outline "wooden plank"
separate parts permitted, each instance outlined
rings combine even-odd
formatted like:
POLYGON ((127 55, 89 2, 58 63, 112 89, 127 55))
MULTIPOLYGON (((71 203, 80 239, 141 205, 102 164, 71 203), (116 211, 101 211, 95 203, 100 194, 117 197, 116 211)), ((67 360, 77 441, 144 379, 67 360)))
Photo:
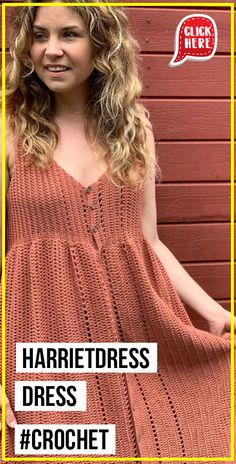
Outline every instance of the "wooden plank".
POLYGON ((230 295, 230 263, 205 263, 203 264, 185 264, 183 267, 200 286, 213 298, 224 299, 228 299, 230 295))
POLYGON ((158 235, 160 239, 181 263, 188 262, 199 262, 210 261, 214 262, 219 261, 230 261, 230 223, 211 223, 206 224, 202 223, 192 224, 159 224, 159 221, 157 227, 158 235))
POLYGON ((187 100, 179 99, 171 99, 167 100, 155 99, 141 99, 141 101, 150 113, 156 139, 161 140, 230 140, 230 102, 226 100, 213 99, 207 100, 192 99, 188 98, 187 100))
POLYGON ((162 171, 162 183, 167 182, 181 182, 185 181, 189 182, 198 181, 230 181, 230 142, 211 142, 207 141, 203 142, 199 141, 181 142, 183 141, 169 142, 161 141, 156 144, 156 152, 159 164, 162 171))
POLYGON ((206 183, 196 184, 185 184, 169 184, 157 185, 156 190, 157 220, 158 224, 163 223, 168 223, 215 222, 229 222, 230 218, 230 183, 220 184, 221 183, 210 184, 206 183))
POLYGON ((168 54, 162 55, 152 55, 142 55, 142 61, 140 69, 141 73, 141 77, 144 84, 142 94, 143 97, 179 97, 183 96, 184 98, 189 97, 230 97, 230 56, 217 56, 203 63, 190 61, 184 65, 173 68, 168 66, 173 56, 168 54))
POLYGON ((230 11, 214 9, 209 11, 205 8, 190 9, 186 7, 179 8, 175 7, 153 7, 149 8, 145 7, 141 9, 127 7, 125 10, 130 21, 131 26, 131 30, 138 41, 143 52, 161 52, 173 54, 174 50, 175 36, 175 32, 179 22, 187 15, 201 12, 210 16, 215 20, 218 32, 218 44, 216 53, 229 53, 230 49, 230 11))

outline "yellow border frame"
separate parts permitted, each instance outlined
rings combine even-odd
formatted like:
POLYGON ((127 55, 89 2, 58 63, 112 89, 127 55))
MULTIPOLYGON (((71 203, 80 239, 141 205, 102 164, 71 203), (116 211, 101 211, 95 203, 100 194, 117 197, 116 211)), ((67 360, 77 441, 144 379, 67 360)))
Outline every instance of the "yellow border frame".
MULTIPOLYGON (((6 457, 5 453, 6 435, 6 426, 5 419, 6 415, 5 392, 5 359, 6 355, 5 324, 5 225, 6 198, 5 200, 6 182, 6 177, 5 173, 6 163, 5 155, 6 151, 5 141, 6 127, 6 91, 5 87, 6 83, 5 75, 6 55, 6 7, 31 6, 74 6, 76 2, 70 3, 49 3, 8 3, 4 2, 2 5, 2 123, 2 147, 3 151, 2 162, 2 291, 2 388, 2 458, 4 462, 10 461, 35 461, 39 462, 48 461, 113 461, 169 461, 193 461, 197 462, 206 461, 234 461, 234 348, 234 247, 234 3, 173 3, 143 2, 131 3, 127 2, 121 3, 96 3, 96 6, 171 6, 191 6, 195 7, 202 6, 219 7, 221 6, 230 7, 231 29, 231 69, 230 73, 231 83, 230 115, 231 119, 230 129, 231 143, 231 168, 230 173, 231 177, 230 200, 231 222, 230 234, 231 236, 231 267, 231 330, 231 364, 230 362, 231 399, 230 403, 231 409, 231 432, 230 436, 231 450, 231 456, 223 458, 221 457, 210 458, 204 457, 166 457, 154 458, 138 457, 140 458, 125 457, 117 458, 113 457, 109 458, 104 457, 92 458, 86 457, 70 458, 32 457, 18 458, 6 457)), ((94 3, 82 3, 77 2, 77 6, 94 6, 94 3)))

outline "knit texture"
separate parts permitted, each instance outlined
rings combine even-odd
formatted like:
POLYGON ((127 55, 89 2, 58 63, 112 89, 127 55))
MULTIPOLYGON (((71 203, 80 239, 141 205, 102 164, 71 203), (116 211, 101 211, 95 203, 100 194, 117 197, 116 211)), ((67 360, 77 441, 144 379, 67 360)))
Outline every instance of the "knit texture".
MULTIPOLYGON (((144 188, 116 185, 104 174, 94 183, 87 188, 77 181, 54 161, 47 172, 35 166, 27 167, 22 148, 18 145, 14 170, 7 197, 6 313, 7 371, 7 394, 14 410, 14 381, 19 380, 87 380, 87 412, 16 412, 17 423, 116 424, 116 457, 226 457, 230 455, 230 343, 229 334, 219 337, 194 327, 159 258, 143 234, 142 223, 142 204, 144 188), (15 362, 15 342, 158 342, 158 373, 109 374, 16 373, 15 362)), ((7 457, 18 457, 14 453, 14 430, 7 427, 7 457)))

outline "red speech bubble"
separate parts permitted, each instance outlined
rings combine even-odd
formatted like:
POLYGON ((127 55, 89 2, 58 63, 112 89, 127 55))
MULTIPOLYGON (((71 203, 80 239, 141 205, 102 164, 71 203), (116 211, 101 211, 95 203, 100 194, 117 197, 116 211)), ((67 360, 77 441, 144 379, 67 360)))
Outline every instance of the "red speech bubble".
POLYGON ((176 30, 175 43, 175 52, 169 66, 177 66, 183 63, 187 60, 194 60, 196 61, 209 60, 215 53, 217 45, 217 29, 215 21, 210 16, 203 14, 193 14, 184 17, 180 22, 176 30))

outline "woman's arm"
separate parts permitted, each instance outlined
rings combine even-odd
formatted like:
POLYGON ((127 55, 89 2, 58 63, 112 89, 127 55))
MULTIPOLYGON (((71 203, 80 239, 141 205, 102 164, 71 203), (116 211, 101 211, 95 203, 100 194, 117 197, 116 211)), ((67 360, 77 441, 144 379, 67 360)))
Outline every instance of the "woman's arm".
MULTIPOLYGON (((155 178, 152 176, 146 181, 144 191, 144 198, 142 211, 143 231, 146 238, 162 263, 174 287, 182 301, 188 305, 207 320, 211 332, 220 335, 225 331, 230 330, 230 313, 208 295, 188 273, 171 252, 158 237, 157 226, 156 204, 155 197, 155 178)), ((147 143, 149 151, 155 156, 155 144, 152 130, 147 129, 147 143)))

